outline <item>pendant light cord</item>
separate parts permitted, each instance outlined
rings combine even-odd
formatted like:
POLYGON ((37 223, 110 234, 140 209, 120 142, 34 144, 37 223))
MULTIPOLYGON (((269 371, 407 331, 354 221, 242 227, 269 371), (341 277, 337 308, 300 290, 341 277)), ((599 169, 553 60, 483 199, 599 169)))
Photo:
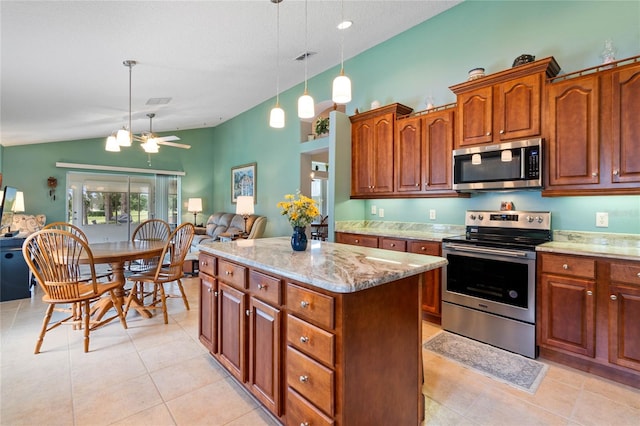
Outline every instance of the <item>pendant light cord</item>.
POLYGON ((129 61, 128 65, 129 69, 129 130, 129 138, 131 142, 133 142, 132 125, 132 71, 133 63, 129 61))
MULTIPOLYGON (((344 30, 340 30, 341 38, 341 74, 344 74, 344 30)), ((345 22, 344 21, 344 0, 342 0, 341 3, 341 23, 345 22)))
POLYGON ((308 0, 305 0, 305 50, 304 54, 305 56, 304 71, 305 85, 304 94, 307 94, 307 81, 308 77, 307 68, 307 63, 309 55, 308 46, 308 14, 307 10, 308 0))
POLYGON ((280 19, 279 14, 280 1, 278 1, 277 4, 277 18, 276 23, 277 21, 276 36, 277 40, 276 43, 277 47, 276 62, 276 70, 277 74, 276 79, 276 105, 279 106, 279 43, 279 23, 280 19))

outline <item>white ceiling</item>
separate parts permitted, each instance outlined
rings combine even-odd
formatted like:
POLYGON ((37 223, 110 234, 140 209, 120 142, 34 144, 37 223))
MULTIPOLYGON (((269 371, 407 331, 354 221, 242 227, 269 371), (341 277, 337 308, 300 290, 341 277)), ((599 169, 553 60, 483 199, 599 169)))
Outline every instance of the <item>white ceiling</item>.
MULTIPOLYGON (((139 62, 132 70, 132 129, 137 133, 148 129, 147 113, 156 112, 152 129, 159 132, 215 126, 274 96, 276 91, 276 5, 269 0, 200 1, 21 1, 1 0, 0 5, 1 69, 0 144, 6 146, 107 136, 128 122, 129 69, 122 64, 125 59, 139 62), (167 105, 145 105, 149 98, 172 98, 167 105)), ((351 0, 344 2, 344 16, 355 24, 343 34, 345 60, 461 2, 424 0, 392 1, 351 0)), ((340 63, 340 34, 336 28, 341 16, 341 2, 336 0, 308 0, 309 23, 308 50, 318 53, 308 60, 309 77, 316 75, 340 63)), ((280 5, 280 91, 304 81, 304 63, 292 59, 304 51, 304 0, 285 0, 280 5)))

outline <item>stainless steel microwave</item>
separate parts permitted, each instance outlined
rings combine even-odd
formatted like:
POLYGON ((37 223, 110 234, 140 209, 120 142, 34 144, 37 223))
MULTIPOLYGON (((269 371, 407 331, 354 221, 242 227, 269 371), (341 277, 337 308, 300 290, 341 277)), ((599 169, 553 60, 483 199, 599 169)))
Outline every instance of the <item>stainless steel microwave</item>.
POLYGON ((541 137, 496 144, 453 150, 453 189, 459 191, 499 190, 525 188, 542 188, 542 164, 543 145, 541 137))

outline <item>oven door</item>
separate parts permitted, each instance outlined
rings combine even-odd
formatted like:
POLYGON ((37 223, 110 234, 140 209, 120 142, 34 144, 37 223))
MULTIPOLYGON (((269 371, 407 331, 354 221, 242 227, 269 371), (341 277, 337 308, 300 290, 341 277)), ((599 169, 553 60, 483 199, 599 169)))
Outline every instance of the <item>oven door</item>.
POLYGON ((449 264, 443 269, 442 280, 443 289, 442 296, 443 301, 533 324, 535 323, 535 251, 502 249, 464 244, 443 242, 442 256, 447 258, 449 264))

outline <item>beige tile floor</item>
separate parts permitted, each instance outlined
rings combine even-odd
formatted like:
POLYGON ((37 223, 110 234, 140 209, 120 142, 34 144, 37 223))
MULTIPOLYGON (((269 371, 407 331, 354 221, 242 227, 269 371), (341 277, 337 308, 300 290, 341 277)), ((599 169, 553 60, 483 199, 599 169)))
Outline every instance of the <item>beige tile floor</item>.
MULTIPOLYGON (((90 353, 82 352, 82 333, 67 327, 59 327, 46 335, 41 354, 32 355, 44 310, 38 297, 0 303, 0 425, 242 425, 251 426, 277 424, 212 358, 198 341, 198 279, 185 279, 185 285, 192 309, 187 312, 179 299, 170 300, 170 324, 164 325, 161 318, 144 319, 135 314, 129 314, 127 331, 116 321, 92 333, 90 353)), ((640 391, 557 365, 552 364, 537 393, 532 395, 497 382, 424 350, 427 425, 640 425, 640 391)), ((423 322, 424 339, 439 331, 438 327, 423 322)))

